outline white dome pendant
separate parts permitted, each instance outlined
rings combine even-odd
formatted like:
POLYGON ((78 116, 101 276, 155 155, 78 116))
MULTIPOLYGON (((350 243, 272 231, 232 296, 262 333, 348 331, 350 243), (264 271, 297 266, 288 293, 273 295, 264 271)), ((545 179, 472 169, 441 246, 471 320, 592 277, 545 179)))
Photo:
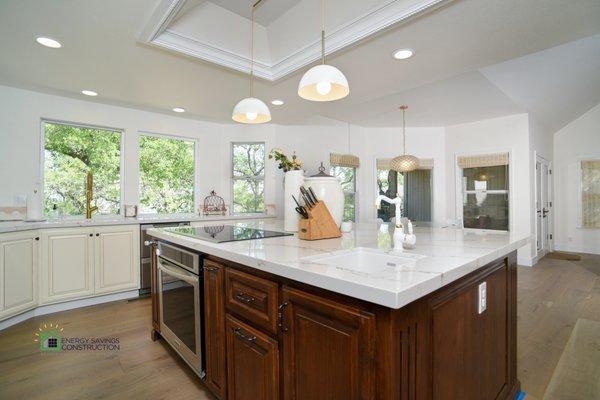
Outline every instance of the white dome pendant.
POLYGON ((312 101, 334 101, 345 97, 350 93, 348 81, 342 72, 335 67, 325 64, 325 33, 324 0, 322 0, 322 20, 321 43, 321 64, 310 68, 303 76, 300 81, 298 88, 298 94, 301 98, 312 101))
POLYGON ((253 96, 254 66, 254 13, 255 9, 262 0, 258 0, 252 7, 252 23, 251 46, 250 82, 250 97, 245 98, 238 102, 235 106, 232 113, 232 119, 237 122, 247 124, 257 124, 269 122, 271 119, 270 111, 267 105, 259 99, 253 96))

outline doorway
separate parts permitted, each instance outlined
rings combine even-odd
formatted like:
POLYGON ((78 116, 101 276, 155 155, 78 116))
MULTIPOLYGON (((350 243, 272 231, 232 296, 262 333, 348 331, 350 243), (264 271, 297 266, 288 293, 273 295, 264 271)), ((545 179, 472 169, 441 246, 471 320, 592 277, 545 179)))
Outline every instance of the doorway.
POLYGON ((553 238, 552 227, 552 196, 552 175, 551 162, 536 154, 535 177, 535 186, 536 226, 536 239, 537 259, 539 259, 552 250, 552 242, 553 238))

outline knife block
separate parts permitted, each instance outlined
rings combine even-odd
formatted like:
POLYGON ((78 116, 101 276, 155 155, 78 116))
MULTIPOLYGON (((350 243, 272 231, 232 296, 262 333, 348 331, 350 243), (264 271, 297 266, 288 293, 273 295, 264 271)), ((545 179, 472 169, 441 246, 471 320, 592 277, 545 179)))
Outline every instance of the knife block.
POLYGON ((298 225, 299 230, 298 235, 299 239, 306 240, 317 240, 322 239, 337 238, 342 236, 341 232, 334 220, 329 210, 323 201, 318 201, 316 205, 311 208, 307 208, 308 215, 308 219, 300 219, 298 225))

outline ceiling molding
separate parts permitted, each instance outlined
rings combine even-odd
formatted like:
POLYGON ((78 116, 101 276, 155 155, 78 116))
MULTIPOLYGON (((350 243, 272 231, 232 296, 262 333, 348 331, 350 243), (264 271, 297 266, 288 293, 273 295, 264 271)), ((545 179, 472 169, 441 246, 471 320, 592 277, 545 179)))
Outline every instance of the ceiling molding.
MULTIPOLYGON (((141 39, 148 43, 248 74, 250 73, 250 58, 197 40, 174 32, 168 29, 169 24, 185 4, 186 0, 164 0, 158 8, 162 10, 162 15, 154 17, 144 31, 141 39)), ((390 0, 384 4, 358 17, 330 32, 326 36, 326 56, 333 54, 366 38, 388 28, 454 0, 422 0, 408 9, 398 1, 390 0)), ((320 38, 271 65, 255 61, 254 74, 258 77, 271 81, 276 81, 320 59, 321 55, 320 38)))

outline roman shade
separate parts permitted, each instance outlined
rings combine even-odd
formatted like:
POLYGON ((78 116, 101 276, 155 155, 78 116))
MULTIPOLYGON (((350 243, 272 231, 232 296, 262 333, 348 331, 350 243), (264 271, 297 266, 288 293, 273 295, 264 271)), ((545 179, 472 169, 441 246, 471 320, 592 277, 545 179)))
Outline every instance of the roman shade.
POLYGON ((489 154, 470 156, 458 156, 458 166, 461 168, 468 168, 489 167, 494 166, 509 165, 509 153, 497 153, 495 154, 489 154))
MULTIPOLYGON (((420 158, 419 163, 418 170, 429 170, 433 169, 434 163, 434 158, 420 158)), ((391 159, 376 159, 376 166, 378 170, 388 170, 392 169, 391 166, 391 159)))
POLYGON ((581 174, 582 216, 582 227, 587 228, 600 228, 600 160, 587 160, 581 162, 581 174))
POLYGON ((359 157, 351 154, 346 154, 330 153, 330 166, 348 167, 353 168, 358 168, 360 164, 359 157))

